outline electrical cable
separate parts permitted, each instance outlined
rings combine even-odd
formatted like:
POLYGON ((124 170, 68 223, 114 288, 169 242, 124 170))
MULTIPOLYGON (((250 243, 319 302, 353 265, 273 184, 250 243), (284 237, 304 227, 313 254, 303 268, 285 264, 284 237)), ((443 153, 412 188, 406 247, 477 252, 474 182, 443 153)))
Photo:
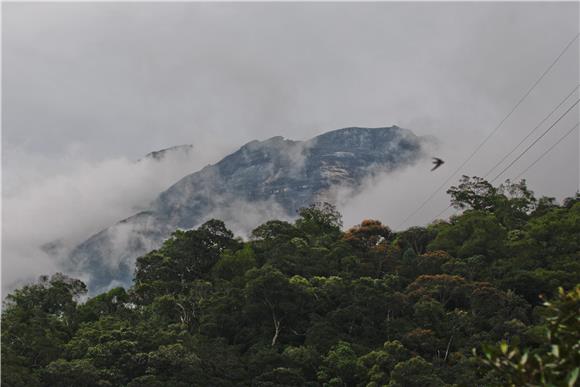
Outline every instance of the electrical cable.
POLYGON ((537 138, 521 153, 509 164, 493 179, 489 182, 492 183, 495 181, 513 165, 542 138, 554 127, 556 126, 558 122, 576 106, 580 102, 579 98, 575 103, 566 110, 552 125, 537 138))
POLYGON ((550 71, 578 38, 580 33, 577 33, 574 37, 565 47, 555 59, 533 84, 523 96, 519 100, 511 110, 474 150, 468 157, 434 192, 416 209, 401 222, 399 224, 396 228, 400 228, 402 226, 425 206, 442 188, 446 186, 451 179, 466 165, 500 128, 503 124, 515 111, 550 71))
POLYGON ((580 123, 580 122, 578 122, 555 143, 551 146, 544 152, 532 163, 530 165, 514 178, 514 180, 516 180, 524 174, 530 169, 545 156, 554 148, 561 142, 577 128, 579 127, 580 123))
POLYGON ((488 176, 515 151, 523 143, 545 122, 552 116, 555 111, 567 101, 570 96, 580 88, 580 85, 576 85, 576 86, 557 106, 533 129, 508 153, 497 163, 483 176, 484 180, 488 176))

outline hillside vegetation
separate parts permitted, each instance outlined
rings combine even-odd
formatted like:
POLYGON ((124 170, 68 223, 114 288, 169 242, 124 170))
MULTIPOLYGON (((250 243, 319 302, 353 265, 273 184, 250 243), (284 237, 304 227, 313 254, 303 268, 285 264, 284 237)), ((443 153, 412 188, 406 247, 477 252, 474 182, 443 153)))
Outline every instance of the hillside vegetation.
POLYGON ((494 187, 481 178, 464 176, 458 185, 449 189, 452 206, 465 211, 449 220, 396 232, 376 220, 363 220, 361 224, 343 232, 340 214, 329 204, 317 204, 301 210, 295 223, 273 220, 256 228, 248 242, 234 236, 220 220, 211 220, 191 231, 178 230, 158 249, 138 258, 132 288, 117 288, 85 300, 86 286, 81 281, 57 274, 17 290, 6 297, 2 314, 2 386, 124 386, 133 387, 174 386, 384 386, 395 387, 527 385, 575 386, 580 358, 580 195, 559 204, 547 197, 536 198, 523 181, 494 187))

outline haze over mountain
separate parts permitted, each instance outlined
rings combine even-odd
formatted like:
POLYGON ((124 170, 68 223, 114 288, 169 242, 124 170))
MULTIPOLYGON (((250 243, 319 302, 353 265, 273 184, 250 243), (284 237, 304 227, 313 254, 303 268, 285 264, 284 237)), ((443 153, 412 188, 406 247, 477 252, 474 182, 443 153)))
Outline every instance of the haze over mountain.
MULTIPOLYGON (((184 176, 216 162, 249 141, 279 135, 303 141, 320 133, 320 128, 355 126, 378 127, 386 122, 412 129, 418 135, 435 134, 442 147, 433 156, 443 157, 446 165, 431 174, 429 159, 412 168, 402 168, 368 186, 340 207, 346 229, 371 216, 396 229, 429 223, 450 204, 444 189, 434 192, 490 133, 578 32, 578 3, 414 3, 223 3, 28 3, 13 2, 3 5, 3 84, 2 191, 3 201, 2 288, 5 293, 42 275, 63 269, 39 247, 60 239, 67 251, 107 227, 146 209, 159 193, 184 176), (153 150, 186 143, 195 144, 187 169, 181 163, 171 169, 145 161, 144 155, 153 150), (403 222, 431 194, 432 200, 407 221, 403 222)), ((579 55, 576 41, 475 157, 457 173, 482 176, 548 114, 578 82, 579 55)), ((575 109, 503 175, 512 179, 523 171, 530 188, 561 200, 578 190, 578 132, 530 169, 525 169, 576 122, 575 109)), ((456 184, 459 175, 448 181, 456 184)))
POLYGON ((83 161, 73 154, 63 154, 62 159, 57 162, 47 159, 33 160, 17 150, 10 150, 9 166, 19 162, 23 169, 19 171, 6 167, 2 177, 3 199, 2 290, 6 292, 36 278, 44 272, 62 271, 62 258, 67 257, 71 250, 90 236, 118 221, 146 209, 157 196, 182 177, 202 167, 205 163, 200 157, 201 149, 189 145, 181 145, 167 149, 158 150, 137 160, 126 156, 96 161, 83 161), (30 168, 35 162, 40 162, 39 168, 30 168), (67 166, 59 171, 59 165, 67 166))
POLYGON ((325 133, 306 141, 297 141, 276 137, 263 141, 253 141, 216 163, 184 177, 159 195, 148 208, 97 233, 74 249, 66 261, 71 271, 89 275, 88 282, 92 290, 130 284, 135 258, 157 247, 177 228, 188 229, 196 226, 211 218, 219 218, 235 231, 245 235, 260 223, 275 218, 292 218, 300 208, 318 201, 335 201, 341 191, 357 192, 365 179, 409 165, 424 156, 425 138, 418 137, 409 130, 395 126, 379 128, 346 128, 325 133))
MULTIPOLYGON (((173 157, 176 155, 188 155, 193 149, 193 145, 189 144, 174 146, 156 151, 151 152, 145 155, 144 159, 151 159, 161 161, 169 157, 173 157)), ((143 159, 138 160, 142 161, 143 159)))

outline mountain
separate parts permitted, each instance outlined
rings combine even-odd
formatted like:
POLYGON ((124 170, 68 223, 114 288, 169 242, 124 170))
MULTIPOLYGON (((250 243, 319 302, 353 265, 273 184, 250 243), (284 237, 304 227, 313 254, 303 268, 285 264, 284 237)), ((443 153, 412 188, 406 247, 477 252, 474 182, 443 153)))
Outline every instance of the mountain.
MULTIPOLYGON (((175 154, 181 154, 188 155, 193 149, 193 145, 189 144, 181 145, 174 146, 156 151, 151 152, 145 155, 144 159, 151 159, 158 161, 163 160, 168 157, 175 157, 175 154)), ((138 161, 144 160, 142 158, 138 161)))
POLYGON ((159 195, 148 208, 99 232, 75 248, 67 259, 74 272, 89 274, 88 282, 90 290, 100 290, 113 286, 130 284, 136 257, 158 247, 177 228, 192 228, 211 218, 223 219, 228 226, 238 232, 247 232, 264 221, 274 218, 292 218, 300 208, 320 200, 332 201, 337 188, 357 189, 365 178, 411 164, 423 156, 423 140, 408 130, 393 126, 380 128, 366 128, 352 127, 328 132, 306 141, 296 141, 275 137, 262 141, 252 141, 216 163, 184 177, 159 195))

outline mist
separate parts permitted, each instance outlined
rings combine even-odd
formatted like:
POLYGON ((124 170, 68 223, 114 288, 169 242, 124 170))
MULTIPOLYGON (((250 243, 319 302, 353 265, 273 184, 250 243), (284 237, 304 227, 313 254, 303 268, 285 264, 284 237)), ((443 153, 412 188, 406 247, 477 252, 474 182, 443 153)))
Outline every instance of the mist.
MULTIPOLYGON (((378 127, 396 125, 439 140, 432 156, 441 157, 446 163, 433 173, 428 158, 409 168, 372 179, 357 192, 339 192, 339 206, 347 227, 373 217, 394 228, 428 223, 449 204, 444 188, 406 224, 399 224, 436 190, 490 133, 578 31, 580 6, 577 2, 321 3, 22 3, 2 3, 2 195, 3 203, 2 268, 3 290, 59 268, 59 263, 46 253, 46 243, 58 242, 50 247, 61 252, 107 226, 137 212, 160 192, 182 177, 216 161, 250 141, 279 136, 302 141, 330 130, 352 126, 378 127), (194 144, 192 155, 161 163, 135 162, 149 152, 180 144, 194 144)), ((579 83, 578 40, 471 162, 449 180, 455 185, 461 174, 482 176, 579 83)), ((537 194, 561 198, 574 195, 580 185, 579 135, 577 130, 523 176, 537 194)), ((577 121, 577 107, 497 182, 517 176, 577 121)), ((250 212, 244 203, 215 214, 240 219, 231 209, 250 212)), ((256 209, 258 220, 277 213, 256 209)), ((246 226, 235 221, 232 227, 241 232, 246 226)))
MULTIPOLYGON (((35 170, 28 175, 13 176, 9 173, 4 173, 3 212, 3 243, 2 250, 3 286, 10 289, 19 284, 33 279, 42 274, 63 270, 60 260, 75 246, 102 229, 147 207, 158 194, 183 176, 204 165, 203 154, 194 148, 184 148, 169 151, 159 160, 149 157, 138 160, 130 160, 126 158, 114 158, 97 162, 83 161, 80 155, 72 153, 45 166, 44 172, 35 170), (54 174, 47 173, 59 163, 67 164, 62 173, 54 174)), ((25 157, 20 153, 9 153, 6 157, 14 161, 25 157)))

